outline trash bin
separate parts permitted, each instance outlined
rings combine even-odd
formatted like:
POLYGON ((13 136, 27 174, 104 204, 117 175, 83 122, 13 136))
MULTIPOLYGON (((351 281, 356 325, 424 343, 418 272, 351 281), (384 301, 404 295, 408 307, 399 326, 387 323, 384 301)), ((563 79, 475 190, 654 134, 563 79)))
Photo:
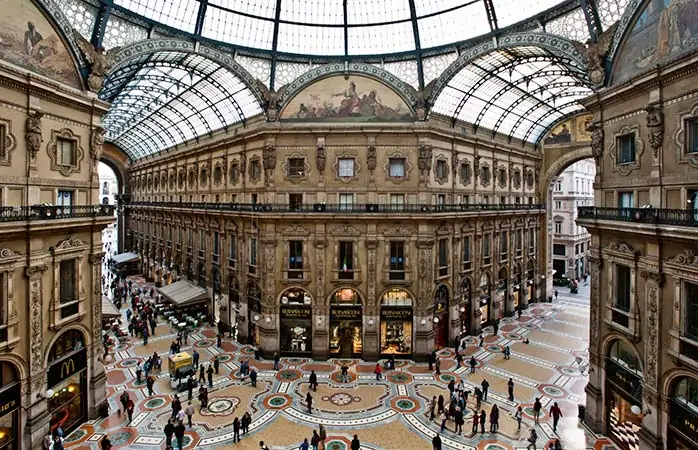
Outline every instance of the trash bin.
POLYGON ((578 416, 579 420, 583 421, 585 417, 585 405, 581 404, 578 404, 578 416))

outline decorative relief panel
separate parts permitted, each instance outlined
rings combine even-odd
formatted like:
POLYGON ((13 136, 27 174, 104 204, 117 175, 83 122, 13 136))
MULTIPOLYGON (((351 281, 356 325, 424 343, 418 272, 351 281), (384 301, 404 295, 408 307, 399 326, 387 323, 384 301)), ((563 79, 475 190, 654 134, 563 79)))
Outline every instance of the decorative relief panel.
POLYGON ((81 145, 80 136, 74 134, 72 130, 66 128, 59 130, 52 130, 51 135, 51 139, 47 146, 47 152, 51 161, 51 170, 56 171, 67 177, 74 173, 80 173, 80 168, 81 162, 84 156, 84 151, 81 145), (72 161, 70 164, 65 164, 59 160, 60 156, 58 150, 58 146, 59 138, 74 142, 72 161))
POLYGON ((17 141, 12 132, 12 122, 6 119, 0 118, 0 128, 1 126, 3 131, 0 135, 3 141, 0 145, 0 165, 4 165, 8 166, 11 165, 11 153, 16 147, 17 141))
POLYGON ((690 110, 684 113, 678 115, 678 121, 676 130, 674 134, 674 140, 677 157, 677 162, 681 164, 689 164, 693 167, 698 168, 698 149, 691 149, 688 140, 689 137, 686 129, 689 122, 692 119, 698 120, 698 103, 691 106, 690 110))
POLYGON ((631 257, 634 257, 640 253, 634 249, 631 245, 626 242, 622 241, 614 241, 607 245, 604 249, 605 252, 613 252, 619 254, 627 255, 631 257))
POLYGON ((636 126, 623 125, 613 136, 613 140, 608 153, 613 165, 613 171, 625 176, 640 168, 641 157, 644 152, 644 142, 640 135, 639 126, 635 125, 636 126), (619 137, 630 134, 630 133, 634 134, 635 142, 634 161, 625 163, 618 163, 618 152, 617 143, 619 137))
POLYGON ((331 230, 330 233, 332 236, 345 237, 360 237, 362 233, 351 225, 338 225, 331 230))
POLYGON ((29 280, 30 302, 30 352, 31 372, 35 373, 43 370, 42 353, 43 346, 42 305, 42 277, 44 272, 49 269, 46 265, 28 266, 25 273, 29 280))

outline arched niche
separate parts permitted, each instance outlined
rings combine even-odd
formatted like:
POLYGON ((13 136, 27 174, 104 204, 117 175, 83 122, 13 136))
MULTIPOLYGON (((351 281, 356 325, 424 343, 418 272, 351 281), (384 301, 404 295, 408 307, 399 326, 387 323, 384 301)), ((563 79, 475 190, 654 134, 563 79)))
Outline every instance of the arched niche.
POLYGON ((356 290, 352 288, 340 288, 337 289, 329 295, 328 299, 331 306, 360 306, 363 304, 361 294, 356 290))
POLYGON ((471 321, 471 316, 473 309, 477 305, 473 305, 472 298, 473 292, 472 283, 469 277, 464 276, 459 283, 458 296, 459 301, 458 312, 460 323, 460 331, 462 335, 469 332, 471 321))
POLYGON ((492 283, 490 274, 486 271, 481 274, 478 285, 478 303, 480 322, 481 328, 489 325, 493 318, 494 317, 492 303, 492 283))
POLYGON ((48 355, 47 384, 48 388, 47 393, 48 412, 51 416, 50 427, 52 431, 60 427, 68 434, 87 419, 87 363, 88 359, 85 334, 81 330, 75 329, 69 329, 62 332, 53 343, 50 348, 48 355))
POLYGON ((313 303, 312 296, 309 291, 301 287, 290 287, 283 290, 279 296, 279 300, 282 305, 310 305, 313 303))
POLYGON ((262 317, 262 294, 261 290, 256 282, 251 281, 246 285, 245 293, 247 305, 248 344, 258 346, 260 341, 259 326, 261 325, 262 317))
POLYGON ((620 338, 616 338, 608 341, 605 365, 605 387, 604 392, 606 411, 605 418, 608 425, 607 433, 617 444, 638 439, 638 433, 642 426, 643 389, 642 382, 642 368, 639 357, 634 347, 628 342, 620 338))

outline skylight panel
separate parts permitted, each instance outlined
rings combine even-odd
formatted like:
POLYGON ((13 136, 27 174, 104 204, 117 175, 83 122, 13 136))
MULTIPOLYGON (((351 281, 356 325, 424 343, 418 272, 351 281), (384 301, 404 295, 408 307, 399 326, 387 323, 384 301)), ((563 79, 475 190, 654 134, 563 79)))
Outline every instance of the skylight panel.
POLYGON ((478 1, 462 8, 433 16, 418 19, 419 32, 422 49, 436 47, 470 39, 491 32, 485 8, 483 3, 478 1))
POLYGON ((193 33, 200 3, 194 0, 115 0, 115 4, 147 18, 163 24, 189 33, 193 33))
POLYGON ((416 50, 413 29, 411 22, 398 22, 400 23, 372 26, 350 27, 348 31, 349 55, 396 53, 416 50))
POLYGON ((344 55, 344 27, 328 27, 308 26, 280 23, 278 34, 278 51, 290 53, 316 55, 344 55))
POLYGON ((526 0, 525 7, 520 0, 492 0, 494 6, 497 19, 497 26, 501 29, 527 19, 533 16, 561 4, 561 0, 526 0))
POLYGON ((344 25, 344 15, 343 0, 282 0, 281 5, 280 20, 304 24, 329 25, 344 25))

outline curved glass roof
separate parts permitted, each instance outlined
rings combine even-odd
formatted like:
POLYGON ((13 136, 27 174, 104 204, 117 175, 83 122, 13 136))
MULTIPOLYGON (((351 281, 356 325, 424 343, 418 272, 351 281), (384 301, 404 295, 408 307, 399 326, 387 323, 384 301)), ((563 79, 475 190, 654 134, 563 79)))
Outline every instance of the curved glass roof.
POLYGON ((138 159, 226 127, 262 113, 259 103, 250 90, 242 81, 227 69, 200 55, 168 51, 141 56, 118 69, 109 76, 100 94, 101 98, 112 102, 111 108, 102 120, 108 139, 123 148, 132 159, 138 159))

